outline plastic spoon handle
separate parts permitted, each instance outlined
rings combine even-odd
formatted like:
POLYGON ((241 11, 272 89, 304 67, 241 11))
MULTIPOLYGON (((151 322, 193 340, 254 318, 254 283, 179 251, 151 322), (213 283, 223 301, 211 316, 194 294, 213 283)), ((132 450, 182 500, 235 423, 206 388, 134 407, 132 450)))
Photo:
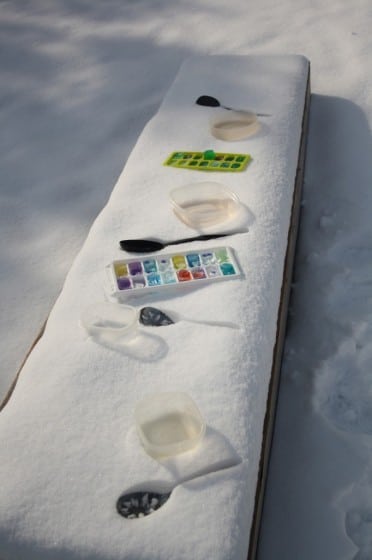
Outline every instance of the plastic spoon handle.
MULTIPOLYGON (((244 109, 238 109, 221 105, 221 109, 222 108, 226 110, 232 110, 236 112, 248 112, 244 109)), ((265 113, 253 113, 258 117, 269 117, 272 115, 265 113)))
POLYGON ((180 319, 186 322, 197 324, 208 326, 219 327, 231 328, 233 329, 240 330, 240 326, 236 324, 231 322, 209 321, 197 320, 185 318, 181 317, 183 318, 180 319))
POLYGON ((216 238, 232 235, 232 233, 222 233, 218 234, 211 234, 201 235, 189 238, 181 239, 173 241, 167 242, 163 242, 147 239, 140 239, 124 240, 120 241, 120 247, 124 250, 128 252, 133 252, 144 253, 156 251, 160 250, 170 245, 175 245, 195 241, 204 241, 216 238))
POLYGON ((177 487, 184 483, 192 481, 200 477, 205 476, 211 475, 237 466, 241 464, 241 460, 236 458, 230 458, 214 465, 210 465, 206 467, 201 468, 197 471, 189 475, 178 480, 177 483, 173 486, 172 491, 177 487))

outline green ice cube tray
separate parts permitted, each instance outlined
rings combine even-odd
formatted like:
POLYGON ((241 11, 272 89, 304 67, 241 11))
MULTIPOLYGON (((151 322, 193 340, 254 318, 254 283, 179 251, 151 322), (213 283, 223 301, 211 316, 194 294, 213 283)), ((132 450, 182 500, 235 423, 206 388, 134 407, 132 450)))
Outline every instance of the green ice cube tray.
POLYGON ((174 152, 168 157, 164 163, 165 166, 169 166, 179 168, 202 171, 209 171, 240 172, 244 170, 252 159, 249 154, 236 154, 215 152, 212 150, 207 150, 203 152, 192 152, 188 151, 182 152, 174 152))

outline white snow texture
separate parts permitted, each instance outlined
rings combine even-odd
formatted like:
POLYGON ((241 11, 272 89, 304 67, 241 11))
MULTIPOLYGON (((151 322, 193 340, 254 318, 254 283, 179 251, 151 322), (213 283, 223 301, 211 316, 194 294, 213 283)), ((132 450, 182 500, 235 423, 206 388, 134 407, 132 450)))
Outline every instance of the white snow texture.
POLYGON ((94 219, 107 200, 125 161, 147 121, 155 114, 183 59, 196 54, 303 54, 311 61, 312 96, 301 226, 278 411, 259 550, 259 560, 286 559, 366 560, 372 558, 371 528, 372 508, 371 385, 371 272, 372 142, 371 138, 372 104, 371 40, 372 10, 370 0, 341 1, 275 0, 225 2, 221 0, 138 1, 34 0, 27 2, 0 2, 0 116, 2 128, 1 150, 0 231, 1 340, 0 391, 4 397, 20 364, 47 316, 63 284, 66 275, 94 219))

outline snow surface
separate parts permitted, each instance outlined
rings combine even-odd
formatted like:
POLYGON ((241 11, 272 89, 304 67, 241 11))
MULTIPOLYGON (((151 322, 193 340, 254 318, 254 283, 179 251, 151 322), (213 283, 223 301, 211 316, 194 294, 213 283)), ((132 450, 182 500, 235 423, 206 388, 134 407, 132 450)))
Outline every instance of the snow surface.
POLYGON ((369 374, 372 350, 370 341, 371 293, 371 132, 371 1, 290 1, 232 2, 167 2, 71 1, 49 2, 35 1, 22 3, 2 2, 0 10, 1 144, 1 306, 1 390, 4 395, 63 284, 63 280, 94 219, 103 206, 143 126, 156 111, 182 60, 193 54, 300 53, 311 59, 312 97, 302 217, 292 304, 259 558, 365 560, 372 557, 371 528, 372 511, 371 386, 369 374))

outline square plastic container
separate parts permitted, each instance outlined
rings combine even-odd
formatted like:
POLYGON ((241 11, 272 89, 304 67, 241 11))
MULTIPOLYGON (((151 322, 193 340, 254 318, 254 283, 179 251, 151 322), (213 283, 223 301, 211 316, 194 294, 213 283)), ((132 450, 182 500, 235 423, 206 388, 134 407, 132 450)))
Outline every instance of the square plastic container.
POLYGON ((195 403, 187 393, 177 392, 163 392, 149 395, 137 404, 135 411, 135 420, 138 435, 146 452, 151 456, 158 459, 180 454, 195 448, 203 438, 205 431, 205 423, 195 403))
POLYGON ((177 217, 184 223, 192 228, 199 229, 231 222, 238 214, 240 207, 240 202, 237 195, 223 185, 216 182, 199 182, 186 185, 172 190, 169 194, 170 200, 174 211, 177 217))

